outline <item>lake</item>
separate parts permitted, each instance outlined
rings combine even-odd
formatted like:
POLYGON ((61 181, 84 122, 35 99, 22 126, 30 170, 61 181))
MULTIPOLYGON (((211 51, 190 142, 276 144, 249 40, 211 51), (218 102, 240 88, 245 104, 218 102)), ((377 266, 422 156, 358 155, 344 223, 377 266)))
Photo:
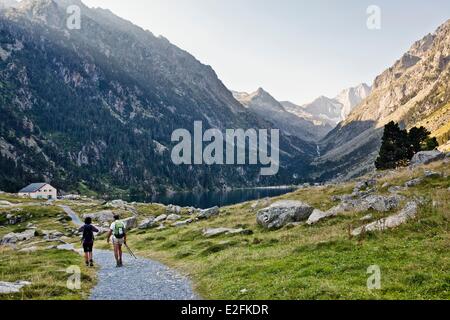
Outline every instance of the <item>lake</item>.
POLYGON ((190 192, 177 193, 166 195, 158 195, 145 199, 139 199, 131 197, 131 201, 160 203, 167 205, 171 204, 183 207, 193 207, 203 209, 210 208, 216 206, 222 207, 225 206, 263 198, 279 196, 296 190, 296 188, 290 187, 282 187, 280 188, 269 188, 247 189, 239 189, 230 191, 218 192, 202 192, 198 193, 190 192))

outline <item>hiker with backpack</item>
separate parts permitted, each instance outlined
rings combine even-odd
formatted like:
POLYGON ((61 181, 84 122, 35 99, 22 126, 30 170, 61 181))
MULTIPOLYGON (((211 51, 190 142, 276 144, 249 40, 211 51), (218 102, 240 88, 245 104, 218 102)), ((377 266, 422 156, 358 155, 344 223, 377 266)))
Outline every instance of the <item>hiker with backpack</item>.
POLYGON ((112 241, 114 248, 114 253, 117 265, 117 267, 123 267, 122 256, 122 246, 126 244, 126 228, 124 222, 120 221, 120 217, 117 215, 113 217, 115 221, 111 224, 109 232, 107 238, 107 243, 109 244, 112 236, 112 241))
POLYGON ((93 256, 93 249, 95 237, 94 236, 94 232, 98 234, 99 230, 96 227, 92 225, 92 218, 88 217, 85 219, 85 223, 79 230, 82 234, 82 244, 85 255, 85 260, 86 266, 94 267, 93 256))

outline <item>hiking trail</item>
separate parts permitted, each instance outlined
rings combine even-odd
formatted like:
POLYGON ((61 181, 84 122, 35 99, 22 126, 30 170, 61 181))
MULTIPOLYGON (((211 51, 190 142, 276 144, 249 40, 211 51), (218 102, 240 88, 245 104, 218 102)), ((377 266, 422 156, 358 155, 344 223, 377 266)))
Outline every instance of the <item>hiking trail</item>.
MULTIPOLYGON (((123 253, 124 268, 116 268, 116 264, 113 252, 106 250, 94 250, 94 262, 99 269, 97 275, 97 285, 93 288, 89 300, 197 300, 200 298, 193 292, 190 280, 177 272, 158 262, 148 259, 139 257, 135 260, 130 254, 126 253, 126 249, 124 246, 123 253)), ((76 213, 66 206, 62 206, 63 210, 71 217, 74 224, 79 225, 81 220, 76 213)))

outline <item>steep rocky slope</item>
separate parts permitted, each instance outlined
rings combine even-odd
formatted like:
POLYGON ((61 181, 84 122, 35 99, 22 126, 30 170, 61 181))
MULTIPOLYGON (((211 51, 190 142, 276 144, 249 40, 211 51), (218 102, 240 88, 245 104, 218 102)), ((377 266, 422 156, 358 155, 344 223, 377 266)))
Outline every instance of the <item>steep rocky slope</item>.
POLYGON ((290 102, 281 102, 286 109, 288 111, 295 114, 300 117, 304 117, 307 119, 326 124, 334 128, 337 124, 346 119, 353 109, 359 105, 371 92, 371 87, 366 84, 361 84, 357 86, 343 90, 339 95, 334 98, 330 98, 323 96, 316 99, 312 102, 301 106, 296 105, 290 102))
POLYGON ((379 147, 384 125, 391 121, 400 122, 406 128, 423 125, 428 128, 442 145, 449 140, 450 118, 449 106, 450 96, 449 82, 450 72, 450 20, 437 29, 434 34, 430 34, 418 41, 390 68, 377 77, 374 84, 372 93, 354 110, 346 120, 341 123, 322 140, 320 144, 323 155, 314 163, 317 167, 316 176, 325 179, 335 177, 348 178, 359 174, 371 169, 379 147))
POLYGON ((324 137, 333 127, 322 123, 318 123, 301 116, 288 112, 283 105, 262 88, 259 88, 258 90, 250 94, 243 92, 233 92, 234 97, 251 112, 273 123, 278 128, 293 136, 295 136, 305 140, 316 141, 324 137))
POLYGON ((18 7, 0 10, 0 107, 2 115, 0 122, 0 166, 5 169, 0 174, 0 189, 13 191, 33 180, 47 180, 64 190, 88 187, 97 191, 120 189, 135 192, 155 192, 164 188, 185 189, 209 189, 249 185, 290 183, 294 174, 303 175, 316 147, 290 135, 281 135, 281 167, 279 175, 269 178, 261 177, 259 168, 235 166, 175 166, 170 158, 171 134, 175 129, 184 128, 192 132, 194 120, 202 121, 205 129, 249 128, 270 129, 273 125, 245 109, 221 82, 212 68, 201 63, 188 53, 171 44, 166 38, 158 37, 114 15, 108 10, 87 8, 79 0, 23 0, 18 7), (67 6, 73 2, 81 7, 81 30, 71 30, 66 27, 67 6))

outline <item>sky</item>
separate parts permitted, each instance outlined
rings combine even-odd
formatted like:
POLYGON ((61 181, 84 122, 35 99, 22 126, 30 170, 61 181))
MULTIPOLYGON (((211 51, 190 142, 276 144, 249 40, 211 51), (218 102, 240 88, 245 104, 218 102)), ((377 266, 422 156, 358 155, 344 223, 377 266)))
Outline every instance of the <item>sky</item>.
POLYGON ((389 67, 407 51, 413 43, 429 33, 434 32, 436 28, 450 18, 450 1, 446 0, 340 0, 125 0, 82 0, 89 7, 107 8, 116 14, 158 35, 166 37, 174 44, 191 53, 204 64, 211 65, 227 87, 232 90, 251 92, 261 87, 272 94, 278 100, 288 100, 298 104, 307 103, 322 95, 334 97, 343 89, 365 82, 371 84, 377 75, 389 67), (366 12, 371 4, 380 7, 380 29, 368 29, 367 20, 374 17, 366 12))

